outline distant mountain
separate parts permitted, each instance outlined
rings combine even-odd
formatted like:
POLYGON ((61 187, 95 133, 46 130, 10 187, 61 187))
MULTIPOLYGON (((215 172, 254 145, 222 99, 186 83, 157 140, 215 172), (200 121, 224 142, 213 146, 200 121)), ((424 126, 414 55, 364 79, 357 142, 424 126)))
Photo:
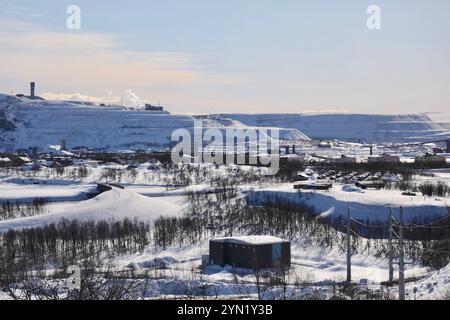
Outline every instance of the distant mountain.
POLYGON ((221 114, 214 117, 221 117, 238 121, 245 125, 252 126, 270 126, 286 128, 294 128, 302 132, 312 138, 331 139, 337 139, 349 141, 378 142, 402 142, 425 141, 450 138, 450 123, 442 123, 436 122, 424 114, 393 115, 347 114, 221 114))
MULTIPOLYGON (((223 133, 225 128, 247 129, 245 125, 231 119, 217 118, 206 116, 193 117, 185 115, 174 115, 166 112, 139 110, 127 110, 119 106, 100 106, 89 102, 34 100, 26 98, 0 94, 0 151, 34 150, 39 151, 47 151, 50 146, 59 145, 63 139, 69 149, 84 148, 98 150, 120 150, 157 149, 166 148, 171 145, 171 135, 175 129, 187 129, 192 133, 197 119, 204 128, 221 128, 223 133)), ((307 136, 295 129, 283 127, 280 131, 280 138, 287 140, 310 140, 307 136)))
POLYGON ((203 128, 223 128, 233 128, 244 129, 250 127, 279 128, 280 138, 284 140, 309 140, 309 138, 337 139, 351 141, 374 142, 399 142, 426 141, 450 138, 450 123, 437 123, 425 115, 379 115, 343 114, 228 114, 201 116, 174 115, 169 113, 140 110, 127 110, 121 107, 112 107, 100 106, 90 103, 66 101, 31 100, 26 98, 0 94, 0 151, 32 150, 45 151, 51 146, 59 144, 64 139, 69 149, 84 148, 99 150, 119 150, 160 149, 170 146, 170 139, 173 131, 182 128, 192 131, 196 120, 201 121, 203 128))
POLYGON ((65 140, 69 148, 83 148, 106 150, 159 148, 170 145, 170 138, 173 130, 180 128, 192 128, 195 119, 189 116, 141 110, 126 110, 120 107, 104 107, 76 102, 46 101, 31 100, 14 96, 0 95, 0 151, 25 150, 36 148, 41 151, 47 150, 50 145, 60 144, 61 140, 65 140))

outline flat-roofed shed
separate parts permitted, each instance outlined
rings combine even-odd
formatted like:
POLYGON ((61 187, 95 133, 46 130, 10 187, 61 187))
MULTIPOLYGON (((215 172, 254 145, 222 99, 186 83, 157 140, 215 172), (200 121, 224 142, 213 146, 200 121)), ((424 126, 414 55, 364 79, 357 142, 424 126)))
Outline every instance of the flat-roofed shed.
POLYGON ((235 267, 255 269, 270 268, 289 268, 291 256, 290 249, 290 242, 280 238, 272 236, 238 236, 234 237, 229 237, 210 239, 210 249, 209 264, 222 266, 229 265, 235 267))

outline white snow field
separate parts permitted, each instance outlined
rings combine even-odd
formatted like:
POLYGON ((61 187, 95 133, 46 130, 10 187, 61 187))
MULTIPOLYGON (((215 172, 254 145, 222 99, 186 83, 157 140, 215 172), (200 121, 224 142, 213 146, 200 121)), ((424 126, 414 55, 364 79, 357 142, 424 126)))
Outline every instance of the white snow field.
POLYGON ((84 184, 56 185, 26 184, 0 183, 0 202, 9 201, 13 203, 30 203, 36 198, 42 198, 52 202, 75 201, 88 200, 88 194, 96 192, 96 185, 92 184, 82 185, 84 184))
POLYGON ((416 288, 415 298, 422 300, 446 300, 450 299, 450 264, 445 267, 437 271, 433 272, 429 274, 424 278, 415 283, 411 283, 406 286, 410 296, 414 298, 414 289, 416 288))
POLYGON ((431 118, 424 114, 390 115, 346 114, 307 114, 231 114, 217 115, 216 118, 222 117, 236 120, 248 126, 262 126, 290 128, 295 128, 312 138, 337 139, 351 141, 380 142, 393 142, 424 141, 446 139, 450 138, 450 123, 435 122, 431 118))
MULTIPOLYGON (((99 181, 104 168, 126 169, 125 165, 101 164, 93 162, 85 164, 89 170, 88 176, 81 181, 70 176, 71 166, 63 177, 52 176, 51 171, 45 170, 33 174, 32 178, 25 175, 21 178, 19 173, 15 171, 0 177, 0 199, 25 202, 37 197, 46 197, 52 202, 44 214, 0 222, 0 231, 36 227, 57 222, 64 218, 85 221, 113 220, 119 221, 126 217, 150 222, 160 216, 181 216, 187 207, 186 190, 211 190, 211 185, 203 183, 192 184, 189 188, 167 189, 157 170, 148 169, 148 163, 138 167, 139 174, 134 178, 123 175, 125 190, 115 188, 89 200, 79 199, 80 195, 95 190, 95 181, 99 181)), ((136 270, 156 272, 159 278, 148 281, 144 298, 185 298, 187 290, 198 290, 205 282, 211 287, 210 292, 224 298, 258 298, 254 274, 249 270, 228 267, 208 266, 204 272, 200 268, 203 255, 208 254, 208 241, 204 240, 194 244, 175 245, 164 250, 150 245, 141 253, 116 256, 110 262, 120 270, 136 270), (161 270, 154 269, 162 263, 167 267, 161 270)), ((301 200, 314 206, 319 214, 330 217, 346 214, 347 207, 351 205, 353 218, 368 220, 384 220, 387 216, 389 206, 404 205, 406 220, 414 214, 429 216, 448 214, 446 200, 433 197, 406 197, 394 190, 365 190, 363 194, 354 188, 347 188, 337 185, 329 192, 321 191, 309 192, 304 190, 301 197, 291 183, 262 186, 255 185, 241 185, 240 190, 257 198, 265 192, 296 201, 301 200)), ((319 290, 323 299, 331 298, 333 282, 346 280, 346 257, 345 250, 336 245, 331 249, 320 248, 309 239, 294 239, 291 246, 292 258, 291 281, 300 280, 312 284, 311 287, 295 289, 292 294, 304 293, 309 290, 319 290)), ((416 264, 406 264, 406 277, 425 277, 407 286, 408 300, 414 297, 414 288, 418 288, 416 293, 417 299, 441 299, 450 283, 449 266, 437 272, 416 264)), ((388 279, 388 260, 373 254, 355 252, 352 257, 352 276, 355 283, 366 283, 373 288, 380 288, 380 283, 388 279)), ((432 170, 437 175, 428 179, 448 178, 448 170, 432 170)), ((392 295, 396 297, 396 285, 389 289, 392 295)), ((225 175, 226 171, 220 168, 214 174, 225 175)), ((394 215, 398 214, 398 209, 394 209, 394 215)), ((395 279, 399 275, 396 268, 395 279)))
POLYGON ((83 147, 106 150, 111 149, 143 148, 169 146, 172 131, 178 128, 187 128, 193 126, 193 117, 138 110, 128 110, 118 107, 102 107, 89 104, 83 104, 68 102, 29 100, 25 98, 21 99, 16 97, 0 95, 0 120, 3 112, 4 128, 8 122, 11 128, 2 134, 2 140, 0 140, 0 149, 7 150, 27 149, 35 147, 42 150, 47 150, 49 145, 58 145, 62 139, 66 140, 69 148, 83 147))
MULTIPOLYGON (((164 279, 152 282, 153 296, 158 297, 166 295, 183 296, 184 292, 180 288, 184 288, 189 281, 197 281, 196 286, 206 281, 210 286, 219 288, 217 294, 224 297, 243 296, 256 298, 255 277, 251 270, 235 268, 228 266, 223 267, 215 266, 208 266, 202 273, 201 268, 202 255, 208 254, 209 241, 203 241, 192 245, 175 246, 164 250, 156 250, 150 247, 146 252, 116 258, 113 262, 120 270, 127 269, 144 271, 163 264, 166 268, 161 275, 164 279)), ((301 239, 291 242, 291 266, 289 282, 301 281, 310 284, 312 288, 318 289, 324 293, 323 299, 331 296, 333 283, 345 281, 346 277, 346 256, 344 251, 337 247, 326 249, 313 245, 306 239, 301 239)), ((388 263, 386 259, 375 257, 369 254, 353 253, 352 258, 352 278, 355 283, 366 282, 368 286, 377 287, 382 282, 388 280, 388 263)), ((407 263, 405 271, 406 277, 418 277, 435 274, 430 269, 407 263)), ((398 270, 395 266, 394 280, 398 275, 398 270)), ((396 295, 396 286, 390 288, 396 295)))
POLYGON ((59 222, 62 219, 85 221, 98 221, 102 220, 111 221, 120 221, 126 218, 134 219, 135 218, 145 222, 150 222, 161 216, 180 216, 183 210, 183 205, 178 205, 169 201, 164 201, 158 198, 147 197, 130 191, 114 187, 111 191, 105 192, 92 199, 80 202, 72 203, 63 203, 53 204, 50 213, 10 220, 0 221, 0 233, 12 229, 19 229, 37 227, 59 222))
POLYGON ((439 197, 407 196, 402 195, 402 191, 396 190, 378 190, 348 191, 341 185, 335 185, 330 190, 326 191, 319 190, 313 191, 304 190, 300 193, 292 188, 292 184, 286 184, 272 188, 262 188, 249 192, 248 196, 252 203, 259 204, 269 199, 273 201, 277 199, 282 199, 294 203, 304 203, 313 207, 315 211, 333 219, 347 216, 347 209, 350 208, 352 218, 362 220, 374 222, 382 222, 388 220, 389 210, 392 207, 392 213, 394 217, 398 218, 399 214, 399 207, 403 206, 404 218, 406 221, 415 219, 426 220, 432 220, 439 217, 449 215, 450 213, 448 198, 439 197))

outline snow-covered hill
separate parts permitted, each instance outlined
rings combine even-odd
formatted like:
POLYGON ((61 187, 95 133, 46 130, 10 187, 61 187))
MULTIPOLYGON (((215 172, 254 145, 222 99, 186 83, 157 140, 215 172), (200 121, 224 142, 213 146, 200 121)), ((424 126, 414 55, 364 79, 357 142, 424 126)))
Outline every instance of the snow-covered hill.
POLYGON ((249 126, 270 126, 286 128, 295 128, 313 138, 331 138, 349 141, 387 142, 425 141, 450 138, 450 123, 443 123, 435 122, 426 115, 422 114, 398 115, 342 114, 226 114, 215 116, 235 120, 249 126))
POLYGON ((130 191, 117 188, 113 188, 112 190, 101 194, 92 199, 75 203, 73 202, 57 204, 53 204, 51 212, 47 214, 38 215, 10 220, 0 221, 0 232, 6 231, 10 229, 19 229, 43 226, 52 223, 57 223, 63 219, 83 221, 98 221, 102 220, 111 221, 120 221, 126 218, 134 219, 135 218, 145 222, 154 220, 161 216, 174 216, 181 215, 183 207, 157 198, 147 197, 130 191))
POLYGON ((104 107, 68 102, 43 101, 22 99, 12 96, 0 95, 0 129, 1 135, 0 150, 11 150, 37 148, 45 150, 51 145, 59 144, 61 140, 65 139, 69 148, 83 147, 95 149, 132 149, 158 147, 169 145, 172 131, 178 128, 188 128, 193 126, 194 119, 188 116, 159 113, 140 110, 125 110, 119 107, 104 107))
POLYGON ((435 122, 425 115, 376 115, 342 114, 240 114, 200 116, 176 115, 165 113, 141 110, 129 110, 119 107, 103 107, 88 103, 60 101, 33 100, 0 94, 0 151, 29 150, 36 148, 45 151, 52 145, 57 145, 64 139, 70 149, 81 147, 100 150, 116 150, 160 148, 170 146, 170 138, 173 131, 182 127, 192 131, 196 120, 200 120, 204 128, 232 128, 243 129, 251 127, 280 128, 280 138, 286 140, 307 140, 311 138, 337 139, 350 141, 381 142, 428 141, 450 138, 450 123, 441 123, 435 122))
MULTIPOLYGON (((244 129, 248 126, 229 119, 216 119, 204 116, 195 118, 187 115, 174 115, 167 112, 159 112, 140 110, 129 110, 119 107, 103 107, 92 104, 69 101, 32 100, 13 96, 0 94, 0 151, 31 150, 46 151, 50 146, 60 144, 61 140, 65 140, 67 145, 70 149, 85 148, 100 150, 118 150, 160 148, 168 147, 171 143, 170 139, 174 130, 183 128, 192 131, 198 119, 204 128, 229 128, 244 129)), ((309 138, 298 130, 283 126, 280 132, 280 138, 288 140, 308 140, 309 138)))

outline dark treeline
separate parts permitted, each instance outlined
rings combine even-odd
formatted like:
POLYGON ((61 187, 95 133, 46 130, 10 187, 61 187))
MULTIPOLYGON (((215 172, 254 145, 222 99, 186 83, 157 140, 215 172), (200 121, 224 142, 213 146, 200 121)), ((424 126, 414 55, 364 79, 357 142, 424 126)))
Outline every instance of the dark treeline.
POLYGON ((270 176, 264 176, 259 173, 260 168, 253 167, 245 170, 237 166, 231 167, 223 167, 221 173, 218 169, 218 165, 213 171, 210 166, 207 166, 199 164, 183 165, 172 163, 161 163, 159 170, 164 175, 163 179, 166 185, 171 186, 186 186, 201 183, 206 183, 213 187, 234 187, 241 184, 259 182, 257 183, 269 182, 273 182, 274 177, 270 176))
POLYGON ((22 204, 18 202, 12 202, 8 200, 0 202, 0 220, 5 220, 36 215, 44 213, 46 208, 49 203, 48 199, 44 198, 34 198, 31 203, 24 203, 22 204))
POLYGON ((41 227, 18 230, 10 230, 0 235, 0 275, 12 274, 33 268, 50 264, 66 267, 71 264, 76 264, 86 258, 92 259, 96 257, 138 252, 142 252, 150 242, 150 224, 126 218, 122 221, 112 222, 102 221, 96 222, 92 221, 86 222, 62 220, 61 222, 41 227))

